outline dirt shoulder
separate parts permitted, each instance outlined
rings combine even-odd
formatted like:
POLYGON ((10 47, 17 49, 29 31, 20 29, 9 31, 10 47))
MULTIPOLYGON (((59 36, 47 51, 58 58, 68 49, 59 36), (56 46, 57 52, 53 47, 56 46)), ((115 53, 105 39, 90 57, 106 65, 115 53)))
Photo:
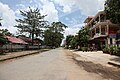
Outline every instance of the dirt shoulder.
POLYGON ((80 55, 72 53, 71 51, 67 50, 65 51, 67 52, 66 55, 71 56, 73 60, 77 62, 78 65, 86 71, 90 73, 94 73, 99 75, 108 80, 120 80, 120 68, 118 68, 108 67, 100 64, 96 64, 95 62, 90 61, 85 58, 80 56, 80 55))

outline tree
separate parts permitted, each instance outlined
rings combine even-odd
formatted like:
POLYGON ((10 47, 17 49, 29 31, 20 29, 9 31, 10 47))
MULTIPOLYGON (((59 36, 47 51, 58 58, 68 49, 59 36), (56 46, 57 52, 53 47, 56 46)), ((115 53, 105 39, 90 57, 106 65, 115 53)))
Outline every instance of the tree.
POLYGON ((72 35, 68 35, 66 38, 66 47, 69 48, 67 47, 71 46, 71 41, 73 37, 74 39, 74 36, 72 35))
POLYGON ((63 36, 64 28, 68 27, 66 25, 60 22, 53 22, 50 27, 46 30, 45 29, 44 36, 44 41, 45 45, 53 47, 59 47, 62 41, 62 39, 65 37, 63 36))
POLYGON ((54 32, 63 32, 65 28, 66 28, 68 27, 64 24, 60 22, 53 22, 51 25, 50 29, 54 32))
POLYGON ((23 17, 23 19, 16 19, 16 20, 18 23, 18 25, 14 26, 18 28, 21 33, 25 32, 29 33, 30 36, 32 36, 32 42, 36 34, 36 38, 37 37, 39 36, 43 33, 42 28, 46 28, 47 26, 47 21, 44 20, 44 19, 46 15, 41 15, 40 11, 37 7, 36 9, 31 9, 30 6, 28 11, 21 11, 20 9, 20 12, 23 17))
POLYGON ((1 33, 1 35, 5 35, 9 36, 14 35, 7 30, 9 29, 0 29, 1 33))
POLYGON ((105 5, 105 10, 107 17, 107 19, 111 19, 109 20, 116 24, 120 24, 120 0, 106 0, 105 5))
POLYGON ((7 33, 11 33, 7 31, 9 30, 5 29, 0 29, 0 33, 1 31, 0 36, 0 47, 1 47, 8 42, 4 37, 4 35, 8 34, 7 35, 9 34, 7 33))
POLYGON ((72 38, 70 42, 71 48, 74 49, 77 47, 78 43, 78 35, 76 35, 73 37, 72 38))
POLYGON ((79 29, 78 36, 78 40, 77 38, 78 42, 78 45, 82 47, 87 47, 88 46, 89 38, 89 29, 88 28, 84 28, 80 30, 79 29))

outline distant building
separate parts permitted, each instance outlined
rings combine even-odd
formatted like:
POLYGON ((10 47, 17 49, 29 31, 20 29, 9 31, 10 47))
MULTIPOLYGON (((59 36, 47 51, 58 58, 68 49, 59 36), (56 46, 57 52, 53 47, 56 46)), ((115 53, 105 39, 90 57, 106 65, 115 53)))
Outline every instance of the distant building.
POLYGON ((106 19, 106 15, 104 11, 100 11, 102 12, 98 12, 93 18, 93 16, 89 16, 89 17, 85 19, 84 23, 86 23, 86 27, 84 28, 89 28, 90 33, 89 31, 90 37, 89 42, 91 46, 94 45, 95 45, 95 46, 98 50, 102 49, 106 46, 115 45, 119 45, 120 43, 120 33, 118 33, 118 31, 120 32, 119 29, 120 31, 120 26, 116 24, 114 24, 108 20, 106 19))

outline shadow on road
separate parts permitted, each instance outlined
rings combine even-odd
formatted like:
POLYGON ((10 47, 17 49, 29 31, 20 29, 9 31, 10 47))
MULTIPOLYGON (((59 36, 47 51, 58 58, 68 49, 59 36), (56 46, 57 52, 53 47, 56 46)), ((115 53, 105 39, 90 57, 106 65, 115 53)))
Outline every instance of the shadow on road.
POLYGON ((98 74, 107 79, 109 78, 115 80, 120 80, 120 69, 119 68, 115 69, 117 68, 112 68, 103 66, 100 64, 94 64, 93 62, 83 61, 79 61, 78 64, 80 67, 84 67, 82 68, 88 72, 94 73, 98 74))
MULTIPOLYGON (((95 73, 98 74, 103 77, 107 79, 120 80, 120 68, 113 68, 104 66, 100 64, 96 64, 92 62, 88 61, 80 60, 81 61, 77 61, 73 58, 77 57, 81 57, 70 52, 65 51, 67 56, 70 58, 71 58, 78 63, 75 64, 77 64, 81 67, 86 71, 91 73, 95 73)), ((116 60, 120 60, 118 59, 113 59, 116 60)))

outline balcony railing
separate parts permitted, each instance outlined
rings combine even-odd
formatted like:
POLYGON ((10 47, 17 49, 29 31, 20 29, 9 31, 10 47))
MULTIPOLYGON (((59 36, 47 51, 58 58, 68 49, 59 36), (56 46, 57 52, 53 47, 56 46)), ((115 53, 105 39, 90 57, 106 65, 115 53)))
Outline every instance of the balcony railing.
POLYGON ((92 39, 102 37, 103 37, 107 36, 105 32, 100 32, 102 33, 97 33, 94 35, 92 35, 94 36, 89 39, 92 39))
POLYGON ((94 22, 94 25, 90 26, 90 30, 94 29, 94 28, 100 24, 102 24, 108 22, 108 20, 101 20, 100 22, 98 21, 94 22))

